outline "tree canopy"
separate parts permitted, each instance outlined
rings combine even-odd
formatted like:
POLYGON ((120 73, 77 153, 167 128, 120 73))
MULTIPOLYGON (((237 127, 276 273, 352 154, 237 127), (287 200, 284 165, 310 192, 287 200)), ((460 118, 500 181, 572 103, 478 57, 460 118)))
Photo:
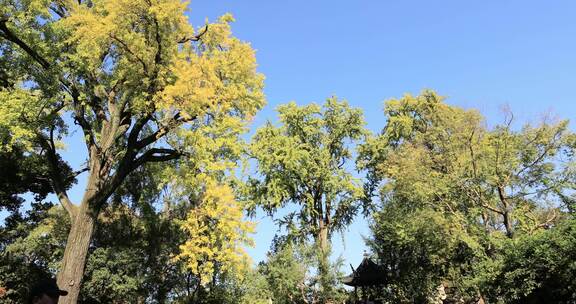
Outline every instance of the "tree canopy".
POLYGON ((234 19, 228 14, 216 21, 196 29, 189 23, 185 14, 187 4, 176 0, 156 1, 2 1, 0 15, 0 50, 2 54, 2 80, 0 116, 3 150, 8 151, 15 145, 25 147, 26 151, 43 157, 50 168, 50 183, 60 202, 70 215, 71 228, 58 283, 71 289, 66 301, 74 302, 78 295, 87 252, 96 219, 110 197, 133 171, 147 163, 168 161, 200 154, 207 143, 197 137, 203 127, 239 128, 265 103, 262 91, 262 75, 257 74, 254 53, 250 46, 232 36, 229 23, 234 19), (88 184, 81 202, 72 202, 66 191, 66 176, 62 174, 59 153, 64 144, 60 141, 75 127, 82 131, 87 154, 86 167, 77 170, 88 173, 88 184))
POLYGON ((381 134, 369 140, 361 147, 360 166, 368 169, 372 193, 378 193, 383 205, 372 226, 374 234, 371 244, 383 264, 390 270, 391 280, 399 289, 393 291, 396 301, 426 301, 438 286, 443 284, 456 291, 455 298, 497 300, 502 298, 485 285, 499 275, 499 265, 509 252, 504 250, 518 239, 522 240, 559 225, 565 217, 570 217, 562 198, 572 191, 575 179, 574 162, 574 134, 567 129, 567 121, 544 121, 538 126, 526 125, 517 131, 512 128, 512 116, 507 116, 504 123, 488 129, 479 113, 448 105, 432 91, 426 91, 417 97, 406 95, 400 99, 392 99, 386 103, 385 112, 387 123, 381 134))
POLYGON ((56 275, 59 287, 70 292, 59 303, 171 303, 224 304, 241 303, 324 304, 350 302, 356 297, 342 286, 342 261, 330 256, 333 236, 348 229, 355 218, 369 223, 371 231, 365 240, 384 273, 384 285, 373 288, 365 295, 380 303, 576 303, 576 190, 576 136, 568 121, 545 117, 537 123, 521 125, 508 110, 500 123, 488 122, 478 110, 456 107, 432 90, 387 100, 377 135, 367 130, 363 110, 333 96, 321 104, 291 102, 277 107, 278 118, 256 127, 249 138, 250 124, 265 104, 264 76, 258 72, 254 48, 232 34, 233 15, 227 13, 211 23, 190 24, 188 2, 175 0, 0 0, 0 211, 4 217, 0 230, 0 303, 25 303, 33 283, 56 275), (255 217, 263 212, 279 225, 267 257, 255 265, 244 248, 254 245, 255 217), (64 156, 66 149, 84 159, 79 167, 64 156), (79 197, 68 195, 73 187, 84 187, 79 197))

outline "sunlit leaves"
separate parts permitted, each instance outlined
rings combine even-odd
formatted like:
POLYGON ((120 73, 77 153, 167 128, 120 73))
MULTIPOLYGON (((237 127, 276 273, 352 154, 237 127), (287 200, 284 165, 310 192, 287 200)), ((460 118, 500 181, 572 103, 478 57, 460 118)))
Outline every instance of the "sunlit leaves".
POLYGON ((361 182, 350 173, 348 166, 353 154, 351 146, 365 136, 364 122, 361 111, 350 107, 347 102, 331 97, 322 106, 315 104, 299 106, 292 102, 278 108, 281 125, 275 126, 270 123, 259 129, 254 137, 250 150, 251 156, 257 160, 258 172, 263 176, 262 180, 251 179, 256 202, 269 212, 293 203, 299 206, 297 222, 302 233, 315 235, 318 231, 319 219, 325 218, 332 223, 327 229, 331 232, 346 227, 356 213, 363 195, 361 182))
POLYGON ((433 91, 425 91, 419 96, 408 95, 388 101, 384 110, 387 123, 380 135, 369 139, 360 149, 359 167, 369 170, 368 178, 373 191, 378 190, 384 207, 377 215, 373 226, 374 238, 372 245, 383 263, 401 269, 391 274, 392 281, 391 288, 398 288, 390 296, 391 301, 400 301, 394 296, 402 294, 410 302, 428 297, 444 281, 456 290, 453 297, 473 298, 481 294, 487 299, 497 290, 487 290, 487 284, 494 284, 498 276, 509 276, 515 273, 500 273, 505 248, 519 239, 528 238, 560 224, 566 215, 562 210, 562 198, 571 193, 575 179, 573 133, 568 130, 566 121, 543 120, 540 124, 515 128, 511 114, 506 115, 504 122, 489 128, 478 112, 449 105, 433 91))
POLYGON ((181 253, 175 258, 185 262, 186 268, 199 277, 203 283, 210 282, 215 271, 232 273, 236 275, 241 275, 248 264, 248 257, 243 247, 253 242, 249 235, 254 232, 254 224, 243 219, 243 207, 236 201, 231 187, 220 185, 208 184, 199 206, 190 211, 186 220, 182 223, 182 227, 191 238, 180 246, 181 253))

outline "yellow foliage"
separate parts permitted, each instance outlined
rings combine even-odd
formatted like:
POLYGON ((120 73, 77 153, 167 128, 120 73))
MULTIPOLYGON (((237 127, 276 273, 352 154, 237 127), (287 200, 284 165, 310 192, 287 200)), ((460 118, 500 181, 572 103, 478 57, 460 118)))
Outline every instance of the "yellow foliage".
POLYGON ((180 248, 180 254, 175 257, 176 260, 184 261, 187 269, 199 277, 203 283, 209 282, 216 271, 229 273, 240 276, 245 272, 248 266, 249 258, 243 246, 253 246, 253 240, 248 236, 255 231, 255 223, 243 219, 243 208, 235 199, 232 189, 226 185, 219 185, 215 183, 208 183, 200 205, 189 212, 187 219, 182 222, 182 229, 189 235, 189 239, 180 248))
POLYGON ((264 97, 262 92, 263 76, 255 73, 256 63, 254 51, 249 45, 233 37, 229 23, 234 19, 228 14, 223 16, 215 23, 209 24, 200 43, 179 43, 182 39, 195 36, 194 29, 189 23, 185 14, 187 2, 165 0, 152 3, 141 0, 100 0, 91 7, 76 4, 71 5, 71 15, 58 21, 56 27, 65 32, 69 32, 67 43, 75 45, 77 52, 69 58, 75 65, 85 66, 89 69, 98 69, 102 61, 102 56, 114 56, 118 53, 116 70, 124 72, 115 76, 127 82, 142 83, 152 74, 158 75, 157 85, 164 87, 152 96, 147 96, 144 89, 140 98, 133 98, 131 108, 143 110, 149 106, 151 98, 157 111, 178 111, 183 118, 200 117, 208 111, 217 110, 225 112, 234 109, 250 116, 264 104, 264 97), (152 24, 157 24, 150 29, 143 18, 154 18, 152 24), (114 52, 109 54, 111 45, 114 46, 114 52))
POLYGON ((38 99, 39 92, 21 90, 17 89, 12 91, 4 89, 0 89, 0 151, 5 150, 9 151, 15 145, 21 145, 25 147, 29 147, 31 141, 36 135, 34 131, 34 126, 31 122, 37 123, 35 116, 41 109, 38 99))

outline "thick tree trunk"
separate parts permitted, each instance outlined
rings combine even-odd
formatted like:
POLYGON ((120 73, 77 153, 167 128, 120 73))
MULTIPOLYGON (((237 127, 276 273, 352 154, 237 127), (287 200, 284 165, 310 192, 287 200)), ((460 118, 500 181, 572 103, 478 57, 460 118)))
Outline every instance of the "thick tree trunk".
POLYGON ((57 280, 60 288, 68 291, 68 295, 60 298, 59 303, 69 304, 73 304, 77 303, 80 291, 81 283, 83 276, 89 247, 94 229, 95 220, 87 208, 79 208, 76 215, 72 220, 71 227, 68 238, 60 271, 57 280))

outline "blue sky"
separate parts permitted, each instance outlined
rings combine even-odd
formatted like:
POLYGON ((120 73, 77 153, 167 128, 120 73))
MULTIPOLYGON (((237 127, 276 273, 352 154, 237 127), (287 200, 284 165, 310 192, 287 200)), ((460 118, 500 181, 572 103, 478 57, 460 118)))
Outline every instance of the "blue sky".
MULTIPOLYGON (((190 18, 195 25, 203 25, 205 18, 213 20, 229 11, 237 18, 233 30, 236 36, 251 43, 257 51, 259 71, 265 74, 268 105, 256 117, 252 128, 260 126, 267 120, 276 120, 274 109, 277 105, 294 100, 300 103, 321 102, 332 94, 347 99, 351 104, 364 110, 368 128, 377 133, 384 124, 382 110, 384 100, 409 92, 415 94, 428 87, 447 97, 450 104, 479 109, 492 125, 502 120, 501 108, 508 105, 519 122, 537 122, 545 112, 569 119, 576 117, 574 90, 576 86, 576 1, 441 1, 383 1, 356 0, 352 1, 272 1, 192 0, 190 18)), ((345 247, 340 236, 334 238, 335 255, 342 255, 346 261, 345 265, 359 263, 365 246, 361 236, 370 234, 365 219, 359 218, 344 235, 345 247)), ((248 250, 256 262, 263 259, 276 229, 268 218, 259 217, 258 232, 255 236, 256 248, 248 250)), ((63 156, 77 167, 82 163, 85 150, 78 143, 82 137, 77 133, 69 139, 69 147, 63 156)), ((84 186, 82 182, 69 193, 72 199, 79 202, 84 186)))

